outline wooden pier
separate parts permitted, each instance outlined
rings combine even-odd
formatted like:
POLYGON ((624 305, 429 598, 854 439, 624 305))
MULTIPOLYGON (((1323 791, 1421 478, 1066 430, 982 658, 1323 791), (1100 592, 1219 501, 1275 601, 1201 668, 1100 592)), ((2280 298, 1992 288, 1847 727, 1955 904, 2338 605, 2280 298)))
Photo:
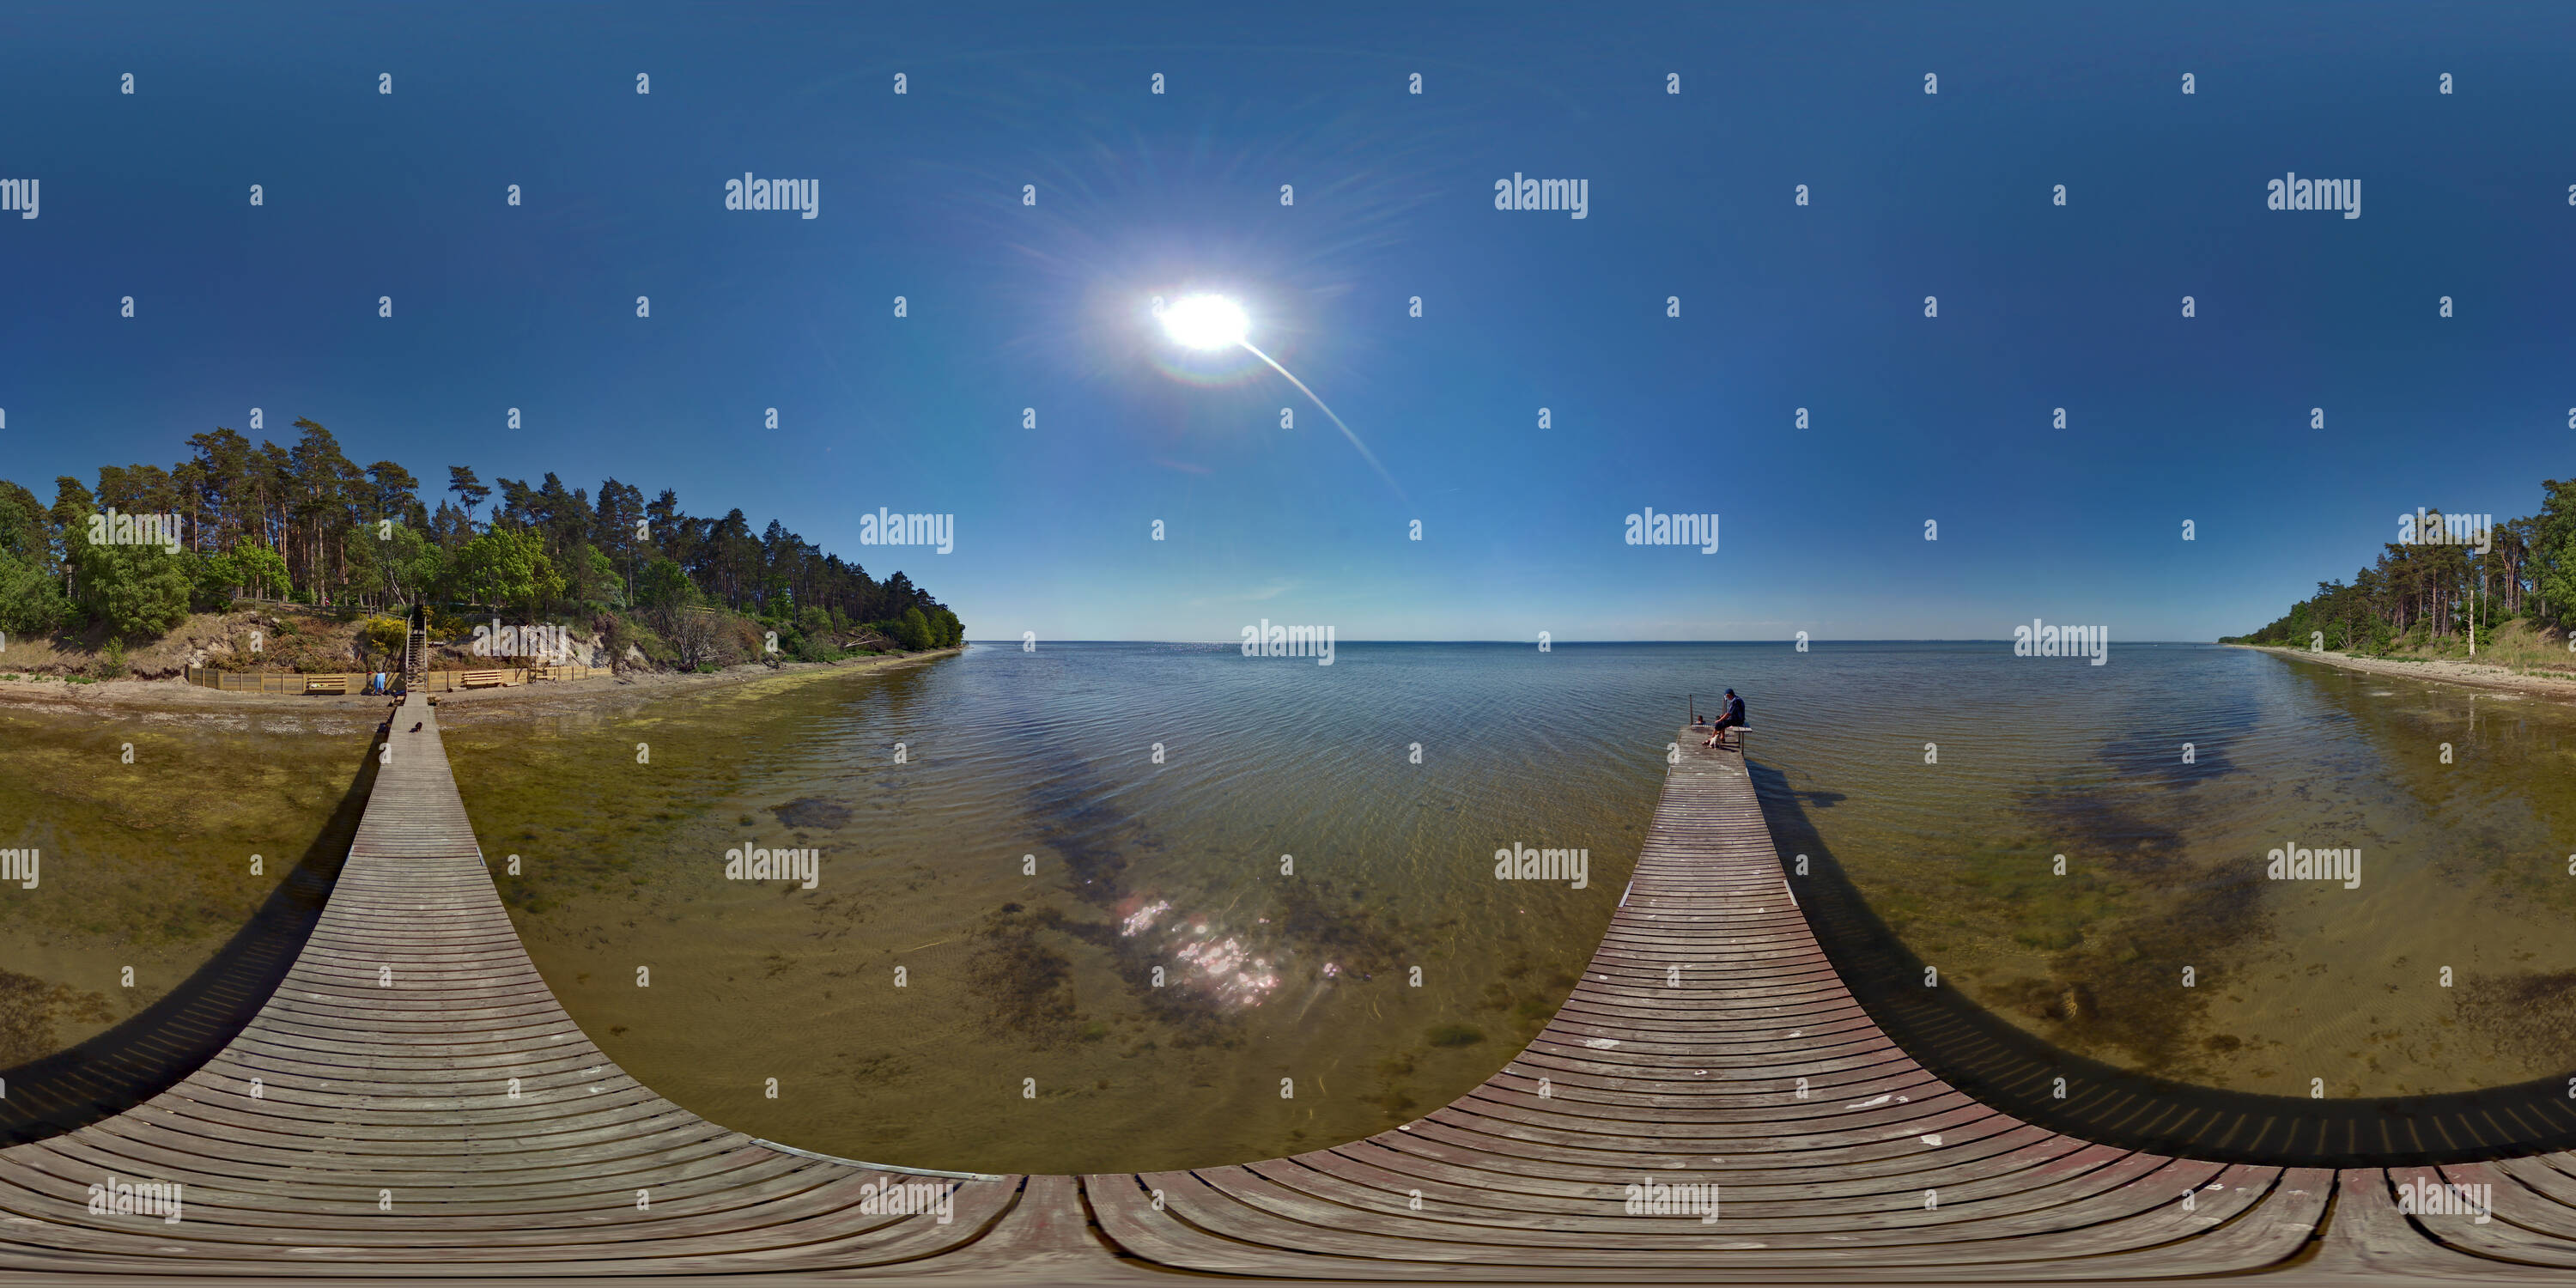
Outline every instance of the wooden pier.
POLYGON ((1796 1282, 2087 1281, 2243 1274, 2302 1284, 2394 1275, 2464 1281, 2564 1279, 2576 1266, 2576 1156, 2560 1154, 2456 1166, 2331 1170, 2192 1161, 2092 1144, 2017 1121, 1948 1087, 1897 1048, 1846 991, 1794 903, 1740 753, 1682 740, 1632 883, 1572 997, 1523 1053, 1469 1095, 1396 1130, 1312 1153, 1236 1166, 1148 1174, 982 1177, 897 1172, 776 1147, 702 1121, 627 1077, 582 1034, 532 968, 490 881, 424 698, 396 713, 387 761, 322 920, 277 992, 231 1045, 168 1092, 92 1127, 0 1152, 0 1270, 70 1276, 306 1278, 721 1275, 851 1279, 921 1276, 1051 1284, 1168 1281, 1176 1272, 1269 1279, 1471 1282, 1796 1282), (2401 1214, 2397 1187, 2420 1181, 2491 1187, 2492 1217, 2401 1214), (90 1211, 93 1184, 182 1184, 181 1218, 90 1211), (951 1215, 875 1215, 886 1184, 934 1187, 951 1215))

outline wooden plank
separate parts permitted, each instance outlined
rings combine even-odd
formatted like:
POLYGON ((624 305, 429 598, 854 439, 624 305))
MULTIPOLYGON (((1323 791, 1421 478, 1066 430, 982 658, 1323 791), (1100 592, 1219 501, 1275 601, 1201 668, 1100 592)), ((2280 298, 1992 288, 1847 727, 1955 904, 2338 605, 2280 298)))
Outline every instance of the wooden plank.
MULTIPOLYGON (((1475 1092, 1396 1131, 1298 1158, 1187 1173, 1085 1178, 1104 1233, 1133 1252, 1179 1270, 1359 1278, 1724 1278, 1888 1272, 1882 1278, 2093 1278, 2248 1272, 2293 1262, 2313 1243, 2334 1183, 2330 1174, 2151 1158, 2059 1137, 1976 1105, 1903 1056, 1848 995, 1788 895, 1738 751, 1692 745, 1673 769, 1626 899, 1568 1000, 1526 1050, 1475 1092), (1652 1177, 1715 1182, 1727 1202, 1711 1231, 1615 1210, 1622 1183, 1652 1177)), ((2490 1251, 2530 1257, 2531 1241, 2520 1233, 2486 1236, 2490 1251)), ((2473 1264, 2425 1243, 2417 1268, 2473 1264)))
POLYGON ((436 711, 414 694, 395 711, 391 746, 329 906, 281 986, 228 1048, 167 1093, 89 1129, 0 1152, 0 1265, 23 1269, 205 1274, 426 1274, 457 1265, 546 1265, 571 1273, 739 1272, 861 1266, 925 1256, 972 1242, 1018 1200, 1018 1180, 963 1182, 950 1216, 862 1213, 878 1186, 918 1180, 772 1149, 698 1119, 634 1083, 579 1032, 531 965, 498 901, 440 744, 436 711), (182 1224, 87 1213, 87 1188, 107 1176, 186 1185, 182 1224))

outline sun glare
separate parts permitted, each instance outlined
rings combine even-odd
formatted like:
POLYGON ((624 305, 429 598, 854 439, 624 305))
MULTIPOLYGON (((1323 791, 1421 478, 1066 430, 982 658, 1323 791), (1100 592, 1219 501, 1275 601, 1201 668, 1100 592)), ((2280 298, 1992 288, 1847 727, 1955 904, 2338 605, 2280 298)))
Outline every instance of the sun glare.
POLYGON ((1160 315, 1166 330, 1175 341, 1190 348, 1208 350, 1228 348, 1242 343, 1248 330, 1249 320, 1243 309, 1232 300, 1216 295, 1193 295, 1168 304, 1160 315))

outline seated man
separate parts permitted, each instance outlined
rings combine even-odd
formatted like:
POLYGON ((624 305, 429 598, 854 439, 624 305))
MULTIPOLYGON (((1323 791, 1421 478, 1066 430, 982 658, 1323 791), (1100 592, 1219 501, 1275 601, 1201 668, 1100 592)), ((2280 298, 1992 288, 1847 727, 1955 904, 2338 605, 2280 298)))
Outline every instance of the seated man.
POLYGON ((1718 747, 1727 728, 1743 728, 1746 724, 1744 703, 1731 688, 1726 691, 1727 706, 1724 713, 1714 721, 1710 738, 1704 743, 1704 747, 1718 747))

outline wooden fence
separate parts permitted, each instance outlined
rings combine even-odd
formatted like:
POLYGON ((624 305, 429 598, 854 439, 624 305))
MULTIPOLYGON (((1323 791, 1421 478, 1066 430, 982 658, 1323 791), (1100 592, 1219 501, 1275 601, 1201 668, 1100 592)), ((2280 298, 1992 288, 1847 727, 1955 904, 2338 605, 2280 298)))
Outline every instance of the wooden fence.
MULTIPOLYGON (((188 667, 184 678, 193 685, 226 691, 290 694, 327 693, 362 694, 375 673, 335 673, 231 672, 202 667, 188 667)), ((417 688, 422 692, 447 692, 463 689, 465 675, 499 674, 504 685, 517 686, 536 681, 578 680, 611 673, 611 668, 573 665, 529 668, 493 668, 487 671, 444 670, 426 672, 417 688)), ((385 672, 388 684, 399 688, 402 679, 398 672, 385 672)))

